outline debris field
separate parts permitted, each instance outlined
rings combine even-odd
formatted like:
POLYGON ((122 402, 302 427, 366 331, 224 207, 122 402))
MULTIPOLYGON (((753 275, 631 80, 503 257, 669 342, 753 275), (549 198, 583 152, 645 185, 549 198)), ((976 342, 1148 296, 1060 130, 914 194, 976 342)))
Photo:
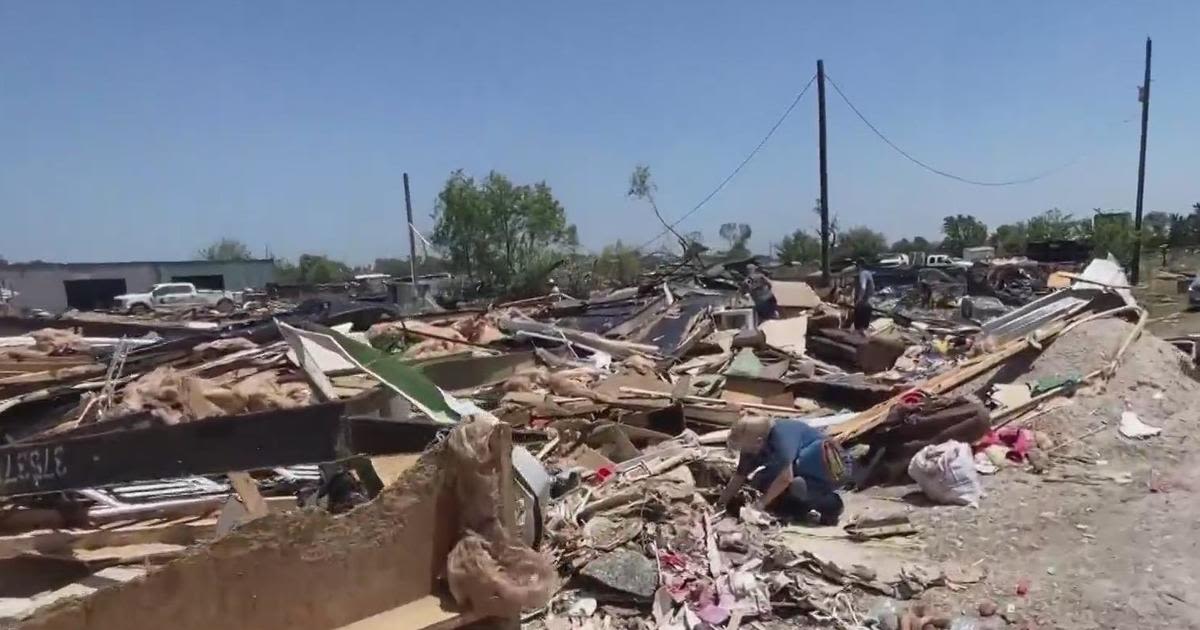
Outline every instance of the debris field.
POLYGON ((1018 260, 897 280, 875 276, 873 295, 862 295, 852 268, 824 289, 793 280, 756 281, 757 270, 734 264, 650 273, 640 285, 575 299, 556 290, 541 298, 411 314, 378 302, 268 303, 206 320, 80 315, 55 319, 3 318, 0 342, 0 510, 0 625, 32 629, 247 628, 263 629, 512 627, 548 628, 1000 628, 1176 627, 1197 612, 1188 533, 1200 511, 1189 496, 1200 470, 1188 456, 1191 428, 1200 417, 1200 390, 1186 340, 1162 340, 1146 330, 1148 317, 1114 260, 1096 259, 1081 269, 1048 274, 1018 260))

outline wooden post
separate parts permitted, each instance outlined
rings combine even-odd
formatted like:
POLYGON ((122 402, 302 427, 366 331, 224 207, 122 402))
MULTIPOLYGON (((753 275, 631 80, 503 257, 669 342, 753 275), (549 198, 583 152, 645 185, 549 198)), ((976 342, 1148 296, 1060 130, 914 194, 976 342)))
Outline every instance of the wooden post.
POLYGON ((821 223, 821 262, 822 278, 824 286, 828 287, 830 282, 830 274, 829 245, 830 237, 827 171, 827 148, 825 94, 825 78, 823 60, 817 60, 819 148, 820 215, 821 223))
POLYGON ((1146 41, 1145 54, 1144 81, 1139 94, 1139 99, 1142 105, 1140 147, 1136 201, 1135 222, 1135 240, 1130 273, 1131 284, 1135 285, 1139 284, 1142 240, 1141 236, 1143 213, 1143 202, 1148 126, 1148 116, 1150 99, 1151 77, 1151 55, 1152 43, 1149 36, 1146 41))
POLYGON ((404 173, 403 178, 407 223, 407 229, 410 245, 410 279, 413 291, 414 298, 418 296, 416 267, 415 256, 416 258, 415 239, 409 180, 408 174, 404 173))

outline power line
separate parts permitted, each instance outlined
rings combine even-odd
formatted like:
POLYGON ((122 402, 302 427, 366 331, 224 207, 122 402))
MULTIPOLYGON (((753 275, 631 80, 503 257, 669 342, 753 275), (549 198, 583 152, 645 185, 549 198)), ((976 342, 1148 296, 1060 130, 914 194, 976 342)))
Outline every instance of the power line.
MULTIPOLYGON (((980 186, 996 187, 1030 183, 1047 177, 1074 165, 1083 159, 1087 154, 1080 155, 1069 161, 1051 169, 1032 176, 1018 179, 999 181, 983 181, 971 179, 950 173, 932 166, 915 157, 895 144, 864 116, 860 110, 855 106, 830 76, 826 73, 826 80, 830 83, 841 98, 856 115, 877 137, 902 156, 925 170, 944 177, 964 183, 980 186)), ((1120 124, 1128 123, 1130 119, 1120 121, 1120 124)))
POLYGON ((720 183, 689 211, 675 221, 653 238, 640 245, 637 249, 642 249, 658 240, 679 224, 697 212, 719 192, 751 161, 766 144, 792 112, 816 79, 815 73, 757 145, 720 183))

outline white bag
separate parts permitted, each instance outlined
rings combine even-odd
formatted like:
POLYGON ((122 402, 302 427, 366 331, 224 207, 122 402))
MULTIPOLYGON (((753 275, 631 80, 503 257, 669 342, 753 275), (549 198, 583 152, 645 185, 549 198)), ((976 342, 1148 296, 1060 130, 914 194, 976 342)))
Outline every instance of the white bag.
POLYGON ((982 491, 970 445, 955 441, 949 441, 942 444, 926 446, 913 456, 908 467, 908 473, 918 484, 926 496, 934 501, 945 504, 978 506, 982 491))

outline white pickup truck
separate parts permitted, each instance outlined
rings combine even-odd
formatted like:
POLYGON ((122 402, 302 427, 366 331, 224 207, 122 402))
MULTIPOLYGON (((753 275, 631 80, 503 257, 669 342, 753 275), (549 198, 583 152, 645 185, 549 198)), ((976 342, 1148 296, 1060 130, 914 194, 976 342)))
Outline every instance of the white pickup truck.
POLYGON ((113 306, 115 310, 132 314, 142 314, 157 310, 180 310, 190 308, 214 308, 223 313, 232 312, 242 301, 242 293, 216 290, 199 290, 191 283, 164 283, 152 285, 150 292, 118 295, 113 298, 113 306))
POLYGON ((972 261, 966 261, 943 254, 930 254, 925 259, 924 266, 929 267, 938 267, 942 268, 949 267, 958 267, 969 268, 973 266, 972 261))

